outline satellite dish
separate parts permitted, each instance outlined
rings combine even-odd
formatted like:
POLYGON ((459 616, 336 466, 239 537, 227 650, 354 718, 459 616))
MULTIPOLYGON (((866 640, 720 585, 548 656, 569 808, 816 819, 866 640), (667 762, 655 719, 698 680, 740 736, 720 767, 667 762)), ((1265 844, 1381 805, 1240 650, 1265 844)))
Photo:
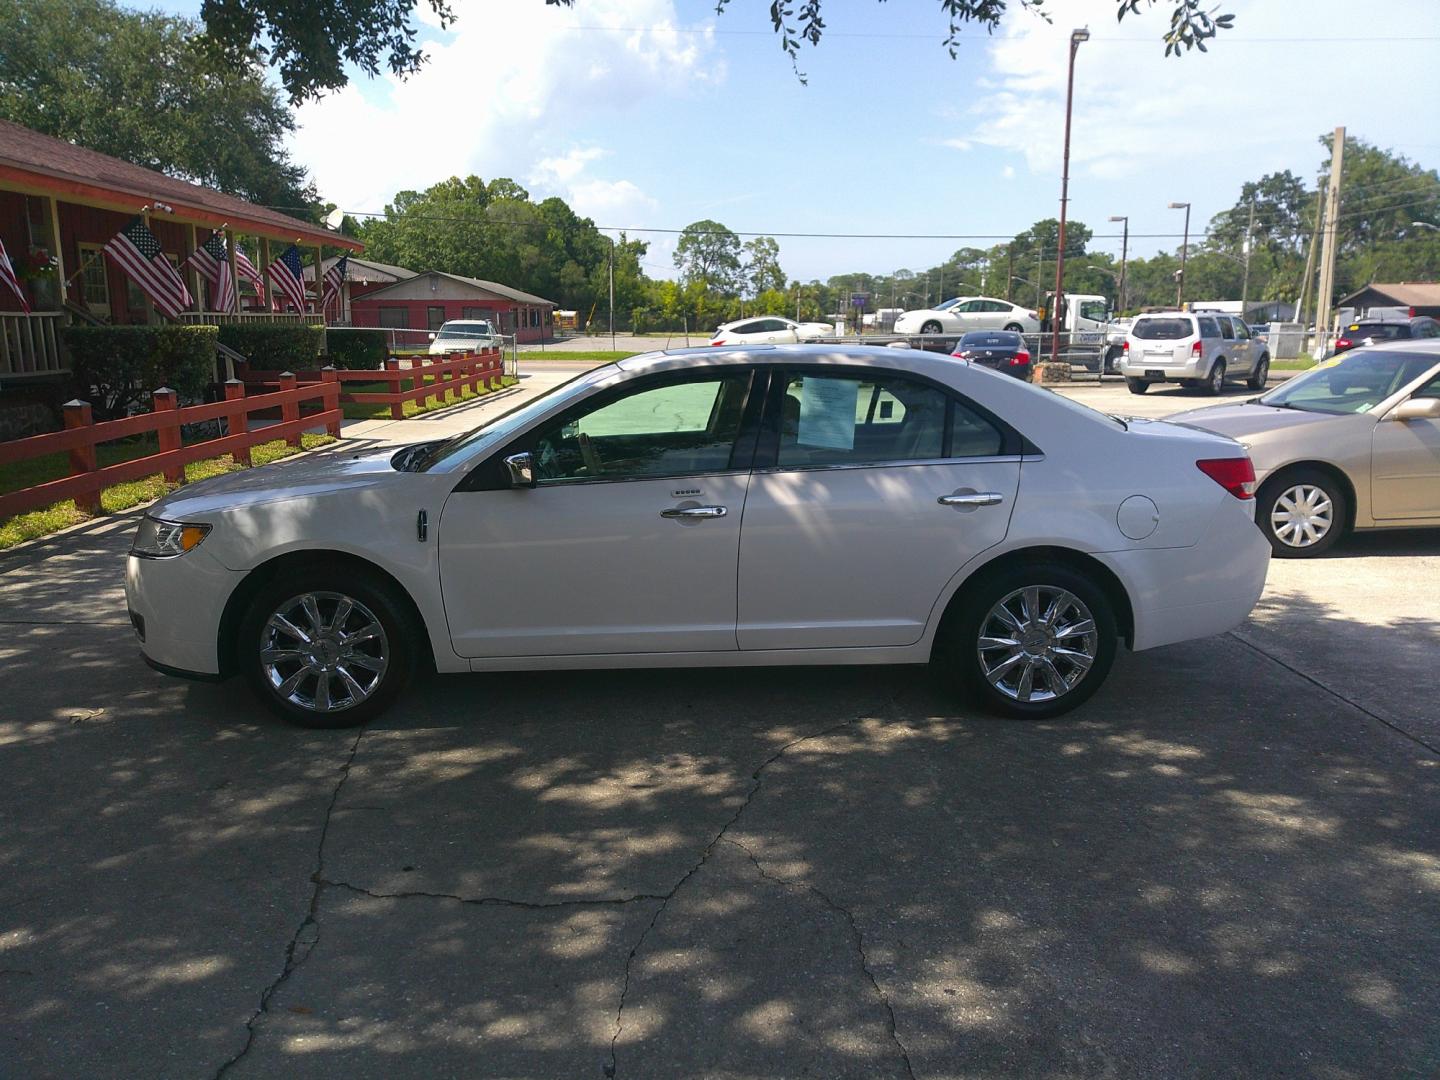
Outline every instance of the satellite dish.
POLYGON ((344 211, 340 208, 336 208, 326 215, 325 224, 332 230, 338 230, 342 225, 345 215, 344 211))

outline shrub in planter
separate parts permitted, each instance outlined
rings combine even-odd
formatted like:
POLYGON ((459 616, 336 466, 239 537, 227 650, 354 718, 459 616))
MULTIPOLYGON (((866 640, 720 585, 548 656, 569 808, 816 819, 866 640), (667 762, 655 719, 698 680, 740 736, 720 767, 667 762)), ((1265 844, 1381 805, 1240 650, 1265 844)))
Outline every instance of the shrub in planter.
POLYGON ((389 354, 386 332, 382 329, 360 328, 328 329, 325 338, 328 363, 336 368, 356 370, 379 370, 389 354))
POLYGON ((158 325, 154 326, 69 326, 63 332, 77 394, 90 402, 97 418, 115 418, 148 406, 150 392, 164 385, 175 389, 182 405, 200 401, 216 376, 216 326, 158 325))
POLYGON ((306 370, 320 367, 318 359, 325 337, 325 327, 298 324, 257 323, 253 324, 224 324, 219 327, 219 341, 247 358, 252 368, 260 370, 306 370))

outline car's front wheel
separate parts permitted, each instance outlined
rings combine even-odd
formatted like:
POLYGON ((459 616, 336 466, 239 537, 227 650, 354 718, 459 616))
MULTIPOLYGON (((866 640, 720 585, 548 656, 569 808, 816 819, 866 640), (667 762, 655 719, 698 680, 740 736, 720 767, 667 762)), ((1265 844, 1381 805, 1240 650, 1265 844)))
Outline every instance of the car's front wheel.
POLYGON ((1266 482, 1257 495, 1257 519, 1271 544, 1273 553, 1279 558, 1302 558, 1318 556, 1333 547, 1343 533, 1347 519, 1348 504, 1345 492, 1333 477, 1317 470, 1299 469, 1277 476, 1266 482))
POLYGON ((940 334, 942 330, 941 324, 937 321, 931 320, 925 322, 920 329, 921 334, 940 334))
POLYGON ((259 698, 286 721, 309 728, 340 728, 362 724, 386 709, 408 680, 414 668, 419 631, 409 610, 391 586, 376 577, 355 572, 339 573, 318 568, 300 568, 284 573, 262 587, 248 609, 239 630, 238 657, 243 672, 259 698))
POLYGON ((1037 563, 1009 568, 984 578, 976 587, 965 589, 936 649, 935 662, 952 672, 960 682, 987 710, 1015 718, 1040 719, 1067 712, 1089 698, 1104 681, 1114 659, 1118 635, 1112 606, 1103 590, 1083 574, 1061 564, 1037 563))
POLYGON ((1150 384, 1146 379, 1126 376, 1126 386, 1130 393, 1138 395, 1143 395, 1148 391, 1150 384))
POLYGON ((1267 384, 1270 362, 1268 356, 1263 356, 1247 381, 1247 388, 1254 390, 1264 390, 1267 384))

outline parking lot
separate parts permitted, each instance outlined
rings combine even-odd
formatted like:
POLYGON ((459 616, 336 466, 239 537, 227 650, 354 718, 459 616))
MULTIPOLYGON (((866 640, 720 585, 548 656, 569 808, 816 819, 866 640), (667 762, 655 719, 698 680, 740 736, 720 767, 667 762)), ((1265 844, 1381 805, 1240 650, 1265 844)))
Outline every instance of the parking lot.
MULTIPOLYGON (((1440 829, 1440 533, 1401 532, 1351 539, 1321 560, 1272 562, 1266 594, 1244 627, 1213 639, 1120 657, 1106 686, 1071 716, 1037 725, 993 720, 956 701, 922 668, 498 674, 433 678, 361 731, 304 732, 270 719, 239 685, 188 684, 144 667, 125 616, 122 563, 136 519, 132 512, 0 555, 0 762, 0 1075, 21 1077, 678 1076, 1302 1075, 1328 1078, 1431 1074, 1440 1055, 1440 829)), ((1111 381, 1068 391, 1104 410, 1160 416, 1212 400, 1168 386, 1138 397, 1111 381)), ((415 437, 419 419, 370 438, 415 437)))

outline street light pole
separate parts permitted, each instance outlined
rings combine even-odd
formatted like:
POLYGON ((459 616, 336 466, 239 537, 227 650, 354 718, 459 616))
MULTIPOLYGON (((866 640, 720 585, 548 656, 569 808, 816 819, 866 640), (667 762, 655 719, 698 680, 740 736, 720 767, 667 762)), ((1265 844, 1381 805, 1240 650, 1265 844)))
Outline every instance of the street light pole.
POLYGON ((1051 360, 1059 360, 1060 331, 1063 294, 1063 274, 1064 268, 1068 198, 1068 179, 1075 58, 1080 44, 1088 40, 1090 36, 1089 30, 1084 28, 1071 31, 1070 42, 1062 165, 1062 190, 1061 194, 1055 294, 1051 307, 1052 335, 1051 360))
POLYGON ((1180 268, 1177 280, 1177 290, 1176 309, 1182 309, 1186 260, 1188 252, 1188 227, 1191 203, 1186 202, 1170 202, 1167 207, 1173 209, 1185 209, 1185 220, 1183 237, 1181 249, 1180 268))
POLYGON ((1122 245, 1122 262, 1117 289, 1117 308, 1123 311, 1126 306, 1125 301, 1125 290, 1128 249, 1128 216, 1109 216, 1109 222, 1123 222, 1122 245))
POLYGON ((1241 309, 1240 316, 1243 321, 1247 318, 1246 307, 1248 300, 1248 285, 1250 273, 1250 264, 1252 245, 1252 240, 1255 212, 1255 206, 1252 198, 1249 208, 1249 216, 1243 244, 1244 270, 1242 281, 1241 309))

